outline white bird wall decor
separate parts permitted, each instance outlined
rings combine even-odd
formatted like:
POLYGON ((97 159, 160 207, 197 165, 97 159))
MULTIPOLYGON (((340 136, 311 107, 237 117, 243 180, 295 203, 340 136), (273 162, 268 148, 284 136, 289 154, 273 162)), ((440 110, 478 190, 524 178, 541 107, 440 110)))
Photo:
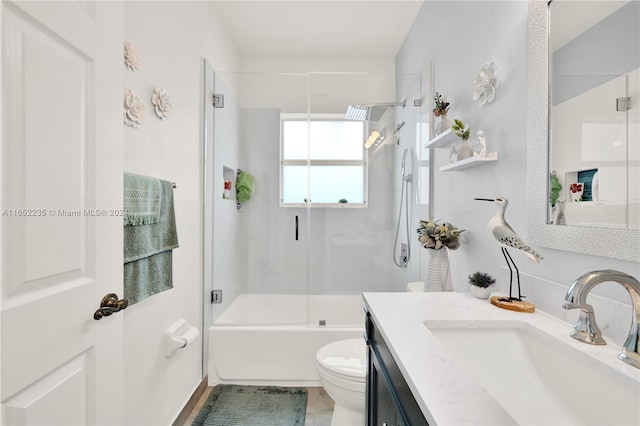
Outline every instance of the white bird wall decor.
POLYGON ((506 248, 513 248, 522 251, 530 259, 537 264, 543 257, 529 246, 525 241, 521 239, 509 224, 505 221, 505 211, 509 201, 503 197, 493 199, 481 198, 474 198, 477 200, 494 202, 499 206, 499 210, 490 220, 487 226, 488 233, 492 236, 501 247, 502 252, 510 271, 509 300, 501 299, 503 301, 522 301, 520 281, 518 268, 506 248), (518 297, 513 297, 512 293, 513 275, 512 264, 516 271, 518 290, 518 297))

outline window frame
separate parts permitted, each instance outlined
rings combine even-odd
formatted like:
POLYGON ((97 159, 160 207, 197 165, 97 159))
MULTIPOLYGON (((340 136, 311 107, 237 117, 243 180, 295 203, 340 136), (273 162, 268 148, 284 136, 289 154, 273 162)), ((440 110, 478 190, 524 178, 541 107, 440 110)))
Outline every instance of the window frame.
MULTIPOLYGON (((279 157, 280 161, 279 172, 279 206, 286 208, 368 208, 368 151, 364 147, 364 141, 367 133, 368 123, 363 122, 363 131, 361 143, 361 148, 363 152, 362 160, 314 160, 310 159, 308 153, 306 159, 284 160, 284 121, 304 121, 308 123, 326 121, 330 122, 341 121, 349 122, 353 120, 346 120, 342 114, 332 114, 280 113, 280 153, 279 157), (310 167, 315 166, 362 166, 363 180, 363 203, 351 203, 353 202, 341 203, 337 202, 331 203, 308 203, 302 202, 298 203, 284 202, 284 166, 303 166, 307 167, 307 176, 309 176, 310 167)), ((308 185, 307 192, 310 190, 308 185)), ((309 186, 309 178, 307 181, 309 186)))

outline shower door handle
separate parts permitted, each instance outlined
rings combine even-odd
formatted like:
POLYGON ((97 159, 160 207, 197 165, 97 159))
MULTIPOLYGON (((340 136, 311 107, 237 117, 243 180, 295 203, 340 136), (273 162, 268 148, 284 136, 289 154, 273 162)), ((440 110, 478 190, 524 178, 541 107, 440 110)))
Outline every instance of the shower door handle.
POLYGON ((295 240, 298 241, 299 239, 299 218, 297 214, 295 217, 295 240))

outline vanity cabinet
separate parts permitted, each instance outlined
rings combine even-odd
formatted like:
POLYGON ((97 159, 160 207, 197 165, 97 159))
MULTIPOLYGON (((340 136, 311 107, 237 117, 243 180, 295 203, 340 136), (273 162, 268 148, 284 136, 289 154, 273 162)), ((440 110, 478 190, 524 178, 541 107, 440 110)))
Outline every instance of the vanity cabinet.
POLYGON ((410 389, 390 351, 387 344, 377 328, 374 320, 368 311, 366 317, 366 330, 365 334, 368 354, 368 363, 366 395, 367 406, 366 411, 367 426, 419 426, 428 424, 410 389))

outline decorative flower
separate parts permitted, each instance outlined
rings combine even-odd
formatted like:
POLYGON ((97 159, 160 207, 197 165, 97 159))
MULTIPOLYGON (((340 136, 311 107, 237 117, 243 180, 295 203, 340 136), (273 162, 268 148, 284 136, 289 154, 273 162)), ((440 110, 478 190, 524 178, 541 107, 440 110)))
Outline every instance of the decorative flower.
POLYGON ((152 102, 156 114, 161 120, 165 120, 170 112, 172 111, 172 107, 169 96, 163 88, 158 87, 154 91, 152 98, 152 102))
POLYGON ((583 185, 579 183, 574 183, 570 185, 570 189, 572 193, 577 193, 582 191, 583 189, 583 185))
POLYGON ((494 62, 493 62, 486 64, 486 63, 482 65, 479 73, 475 79, 475 89, 473 95, 474 100, 480 99, 480 107, 486 103, 490 103, 494 100, 495 94, 495 90, 498 86, 498 78, 497 67, 494 62))
POLYGON ((435 116, 437 117, 441 115, 446 115, 450 106, 450 103, 446 101, 446 96, 442 96, 440 93, 436 92, 434 96, 434 105, 435 107, 433 111, 435 116))
POLYGON ((423 245, 424 248, 428 248, 438 250, 444 247, 451 249, 456 249, 460 246, 459 235, 465 230, 461 230, 455 227, 450 223, 439 224, 437 220, 431 218, 427 221, 420 221, 420 226, 417 230, 419 236, 419 240, 423 245))
POLYGON ((139 51, 130 43, 125 41, 124 48, 124 63, 130 70, 135 71, 140 67, 142 63, 140 58, 139 51))
POLYGON ((126 90, 124 93, 124 123, 129 126, 136 128, 140 126, 144 120, 146 113, 146 107, 142 101, 134 92, 130 90, 126 90))
POLYGON ((457 136, 461 138, 463 141, 468 139, 470 134, 470 128, 465 126, 459 119, 454 119, 454 123, 451 127, 451 128, 457 136))

